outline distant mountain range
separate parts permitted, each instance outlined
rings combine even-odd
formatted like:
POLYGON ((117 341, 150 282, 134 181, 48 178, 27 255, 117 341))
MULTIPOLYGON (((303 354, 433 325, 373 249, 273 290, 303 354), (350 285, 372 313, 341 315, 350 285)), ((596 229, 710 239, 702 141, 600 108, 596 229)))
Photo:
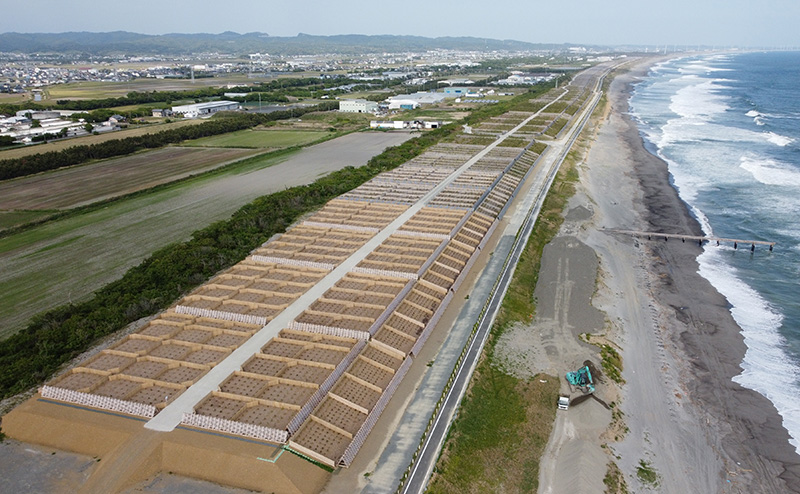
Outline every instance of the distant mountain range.
POLYGON ((325 53, 358 54, 377 52, 401 52, 439 49, 488 51, 493 50, 527 51, 534 50, 563 50, 569 45, 537 44, 511 40, 500 40, 470 37, 447 37, 431 38, 416 36, 374 35, 346 35, 324 36, 301 34, 294 37, 274 37, 258 32, 242 34, 227 32, 219 34, 179 34, 149 35, 120 31, 103 33, 79 32, 55 33, 0 33, 0 52, 83 54, 98 56, 119 55, 187 55, 203 53, 216 53, 240 55, 251 53, 267 53, 277 55, 296 55, 325 53))

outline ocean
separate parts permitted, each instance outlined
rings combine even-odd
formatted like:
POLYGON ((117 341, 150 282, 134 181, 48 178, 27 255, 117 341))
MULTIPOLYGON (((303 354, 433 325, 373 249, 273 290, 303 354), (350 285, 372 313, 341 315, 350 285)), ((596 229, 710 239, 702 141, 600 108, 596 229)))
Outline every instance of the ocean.
POLYGON ((746 244, 706 244, 699 258, 700 274, 711 282, 730 302, 732 315, 742 329, 747 350, 735 381, 766 396, 777 408, 790 435, 792 445, 800 452, 800 52, 766 52, 756 53, 712 54, 679 58, 655 65, 644 80, 636 85, 630 101, 630 111, 638 125, 648 150, 667 161, 673 184, 708 236, 778 242, 771 253, 767 246, 746 244))

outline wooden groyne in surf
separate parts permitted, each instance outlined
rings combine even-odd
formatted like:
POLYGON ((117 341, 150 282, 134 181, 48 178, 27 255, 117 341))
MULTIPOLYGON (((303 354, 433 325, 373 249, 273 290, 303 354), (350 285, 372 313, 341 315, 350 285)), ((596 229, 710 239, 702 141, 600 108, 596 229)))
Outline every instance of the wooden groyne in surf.
POLYGON ((625 234, 640 238, 647 238, 648 240, 657 239, 663 239, 666 241, 670 239, 679 239, 684 242, 687 240, 696 241, 700 246, 705 242, 715 242, 719 246, 721 242, 728 243, 732 243, 735 250, 740 245, 749 245, 751 251, 754 251, 756 245, 764 245, 769 247, 769 251, 772 251, 776 243, 770 241, 748 240, 709 236, 701 236, 653 232, 613 229, 607 229, 608 232, 625 234))

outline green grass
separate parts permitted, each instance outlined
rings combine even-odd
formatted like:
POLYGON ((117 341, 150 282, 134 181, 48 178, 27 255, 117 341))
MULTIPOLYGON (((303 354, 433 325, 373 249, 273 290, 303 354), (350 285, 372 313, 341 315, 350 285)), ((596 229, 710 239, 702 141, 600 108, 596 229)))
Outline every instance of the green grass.
POLYGON ((51 211, 32 211, 0 211, 0 230, 2 230, 20 225, 46 217, 54 213, 51 211))
POLYGON ((46 246, 32 253, 28 254, 22 257, 24 258, 47 252, 51 250, 61 248, 71 244, 76 241, 86 236, 81 234, 60 241, 46 246))
POLYGON ((228 82, 247 82, 247 74, 233 74, 229 76, 208 78, 198 78, 194 81, 187 79, 165 79, 143 78, 127 82, 79 82, 54 86, 50 86, 47 90, 47 96, 49 100, 68 99, 100 99, 126 96, 130 92, 135 91, 139 92, 160 91, 188 91, 200 89, 207 87, 218 87, 228 82))
POLYGON ((32 101, 32 99, 28 93, 16 94, 10 94, 2 93, 0 96, 0 104, 19 104, 28 101, 32 101))
POLYGON ((546 445, 555 415, 555 403, 558 391, 558 380, 541 374, 530 380, 520 380, 503 372, 491 364, 487 357, 479 366, 473 379, 473 384, 451 429, 447 443, 435 470, 436 474, 428 489, 432 493, 492 492, 503 491, 535 491, 538 485, 538 466, 539 458, 546 445))
POLYGON ((622 369, 622 361, 620 356, 616 349, 607 344, 603 344, 600 346, 601 352, 601 362, 604 373, 615 382, 619 384, 624 384, 624 380, 621 375, 622 369))
MULTIPOLYGON (((504 331, 516 322, 530 322, 536 314, 536 302, 532 295, 538 279, 543 249, 557 234, 564 220, 563 213, 569 199, 574 193, 578 176, 576 168, 582 150, 578 146, 569 153, 549 190, 534 228, 518 263, 508 290, 467 394, 449 434, 429 487, 430 493, 495 492, 535 492, 538 487, 539 462, 554 423, 559 382, 557 378, 539 375, 530 380, 514 378, 493 362, 495 344, 504 331)), ((533 151, 541 153, 545 146, 538 142, 533 151)))
POLYGON ((212 147, 270 148, 282 148, 306 145, 329 137, 333 134, 329 132, 282 130, 275 130, 265 131, 249 129, 240 131, 188 141, 181 144, 185 146, 212 147))
POLYGON ((551 126, 546 130, 544 134, 551 137, 555 138, 562 130, 569 120, 569 117, 561 116, 555 120, 551 126))
POLYGON ((659 484, 659 476, 657 472, 652 465, 651 462, 641 459, 639 462, 639 466, 637 467, 636 472, 638 478, 642 483, 651 487, 657 487, 659 484))
POLYGON ((603 480, 603 482, 606 487, 605 493, 609 494, 628 494, 628 490, 624 475, 613 461, 610 461, 607 466, 607 472, 603 480))
MULTIPOLYGON (((102 286, 117 278, 140 257, 131 257, 127 251, 138 252, 140 243, 164 243, 153 238, 156 234, 167 241, 178 241, 190 235, 191 230, 182 233, 166 229, 171 227, 165 225, 166 217, 159 215, 135 222, 118 231, 114 226, 118 218, 130 218, 138 211, 149 211, 195 189, 200 190, 223 175, 234 175, 269 167, 284 161, 297 151, 293 149, 254 157, 198 176, 167 184, 109 201, 91 205, 42 224, 29 227, 0 238, 0 256, 17 266, 18 272, 11 276, 4 276, 0 281, 0 340, 13 334, 34 315, 58 303, 67 303, 69 271, 86 273, 70 295, 72 302, 77 302, 90 296, 82 292, 83 286, 102 286), (42 269, 42 263, 47 264, 49 258, 57 259, 62 255, 85 260, 79 265, 60 265, 52 269, 42 269), (103 259, 101 270, 95 265, 94 254, 117 250, 135 238, 125 254, 103 259), (90 237, 78 237, 95 229, 103 233, 90 237), (26 256, 23 264, 14 251, 20 251, 26 256), (112 238, 105 231, 116 232, 112 238)), ((249 195, 236 204, 215 204, 215 218, 202 220, 222 219, 250 200, 249 195)), ((204 207, 202 215, 207 217, 209 207, 204 207)))
POLYGON ((530 321, 536 309, 533 291, 537 281, 543 248, 558 232, 563 219, 562 212, 574 190, 575 172, 569 164, 564 163, 547 197, 539 217, 520 260, 467 395, 449 435, 444 451, 436 467, 436 475, 428 490, 433 493, 450 493, 491 491, 528 492, 537 490, 539 461, 553 425, 559 384, 557 377, 537 376, 530 380, 522 380, 512 376, 493 363, 494 345, 505 329, 515 322, 530 321))

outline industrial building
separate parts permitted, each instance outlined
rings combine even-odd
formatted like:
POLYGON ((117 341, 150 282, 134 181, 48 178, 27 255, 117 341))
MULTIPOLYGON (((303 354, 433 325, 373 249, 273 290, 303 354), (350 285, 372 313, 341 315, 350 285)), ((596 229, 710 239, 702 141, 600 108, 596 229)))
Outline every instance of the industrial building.
POLYGON ((395 121, 370 121, 370 129, 392 129, 396 130, 401 129, 435 129, 450 123, 449 121, 434 121, 422 120, 406 121, 399 120, 395 121))
POLYGON ((360 113, 376 113, 378 110, 378 104, 375 102, 362 99, 357 99, 353 100, 341 100, 339 106, 339 112, 360 113))
POLYGON ((388 109, 414 109, 424 104, 437 104, 441 102, 445 99, 445 93, 425 92, 418 92, 413 94, 401 95, 393 96, 387 99, 389 105, 388 109))
POLYGON ((508 78, 499 80, 495 84, 502 85, 531 85, 543 82, 548 82, 554 79, 556 75, 551 73, 535 74, 526 74, 521 72, 515 71, 508 78))
POLYGON ((213 114, 220 111, 234 111, 240 109, 240 106, 237 102, 223 100, 219 101, 216 101, 177 106, 172 107, 172 113, 182 115, 187 118, 194 118, 213 114))
POLYGON ((442 90, 447 96, 454 97, 461 97, 465 95, 470 92, 469 88, 457 86, 447 87, 442 90))

